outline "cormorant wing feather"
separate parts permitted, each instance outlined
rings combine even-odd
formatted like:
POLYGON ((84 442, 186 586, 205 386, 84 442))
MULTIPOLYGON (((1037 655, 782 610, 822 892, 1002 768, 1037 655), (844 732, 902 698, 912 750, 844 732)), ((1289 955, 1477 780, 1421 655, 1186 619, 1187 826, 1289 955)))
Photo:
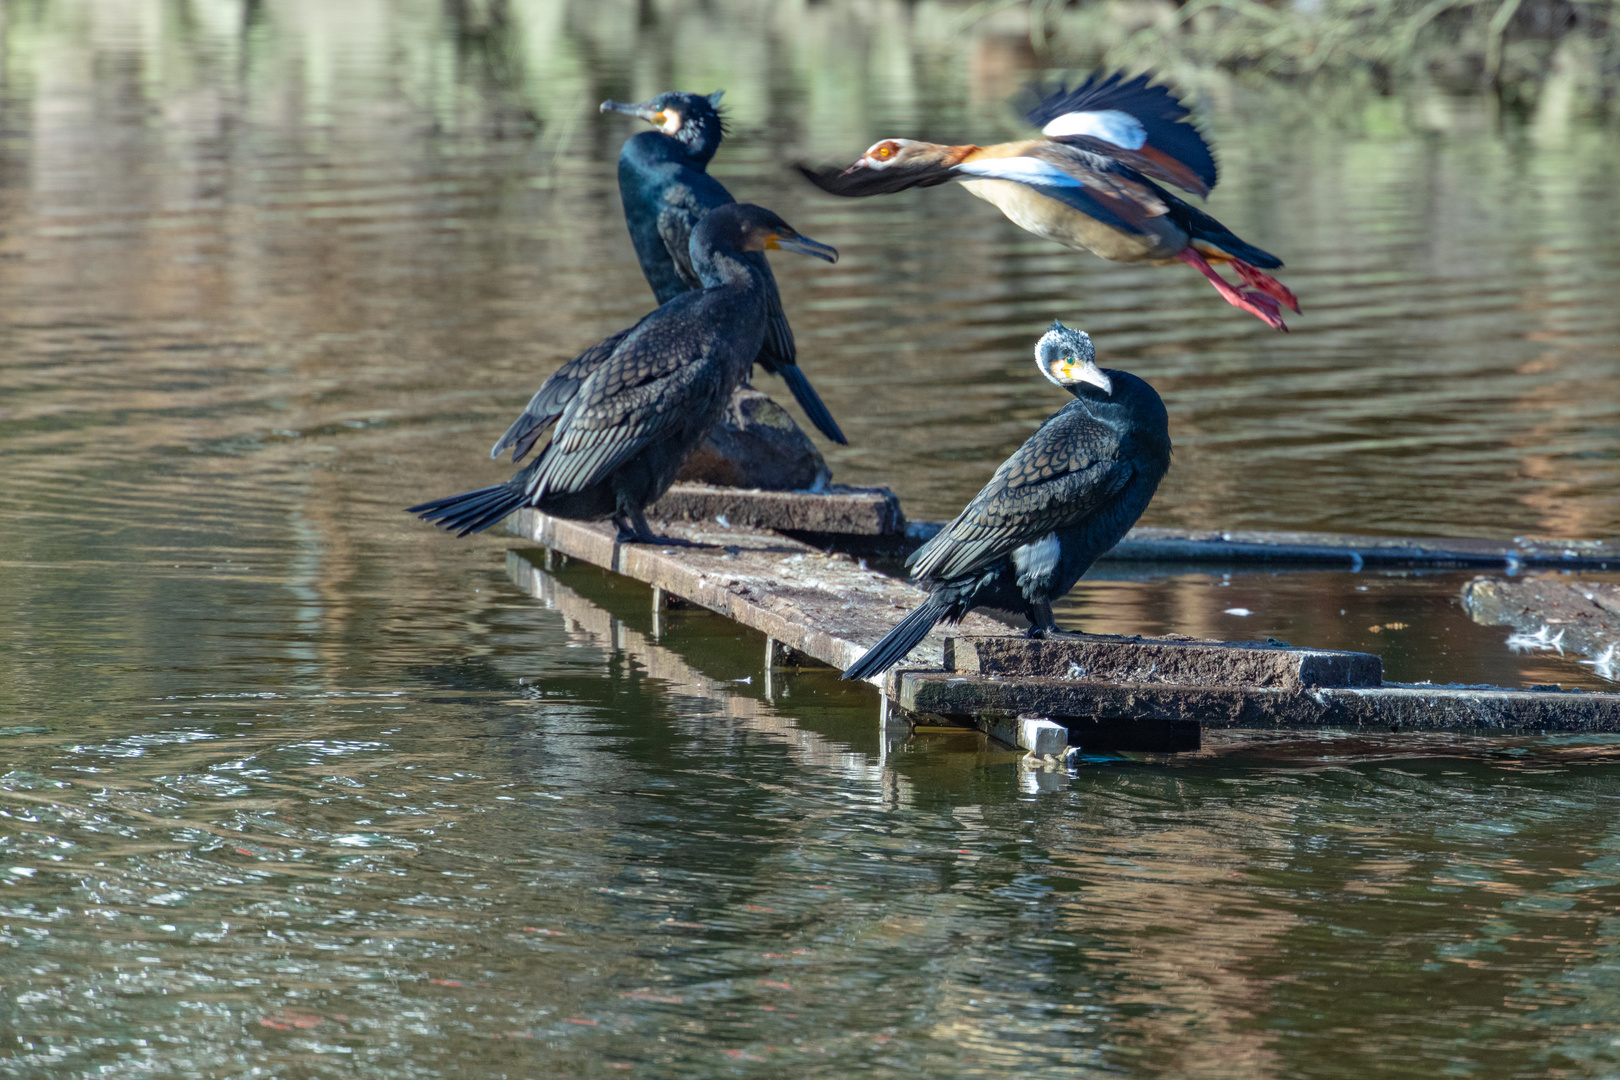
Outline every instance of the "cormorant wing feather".
POLYGON ((959 515, 910 558, 914 578, 938 581, 949 580, 979 571, 1023 546, 1089 516, 1127 483, 1133 471, 1130 462, 1117 457, 1120 445, 1116 431, 1092 418, 1076 401, 1058 412, 1012 455, 959 515))
POLYGON ((1190 113, 1167 87, 1149 84, 1148 73, 1127 80, 1117 72, 1106 76, 1094 73, 1072 91, 1060 85, 1049 93, 1030 87, 1037 100, 1026 114, 1028 120, 1054 138, 1091 137, 1116 147, 1158 159, 1164 169, 1181 175, 1160 178, 1204 196, 1217 184, 1218 172, 1209 146, 1195 127, 1185 119, 1190 113))
POLYGON ((692 207, 678 204, 665 206, 660 209, 657 220, 657 230, 682 281, 691 289, 702 289, 703 285, 693 266, 689 249, 691 235, 702 215, 692 207))
POLYGON ((779 290, 769 261, 763 252, 743 252, 739 258, 759 272, 765 296, 766 323, 764 341, 755 361, 769 374, 780 374, 783 367, 796 364, 796 343, 784 310, 779 290))
POLYGON ((898 192, 914 187, 939 185, 955 178, 950 168, 942 163, 930 162, 919 162, 912 165, 892 164, 882 169, 864 168, 840 169, 836 167, 814 168, 801 164, 794 167, 821 190, 831 194, 848 197, 861 197, 898 192))
POLYGON ((504 449, 512 447, 512 462, 520 461, 532 448, 546 429, 557 420, 589 374, 608 358, 634 326, 610 336, 593 345, 555 371, 533 396, 524 410, 492 448, 490 458, 498 458, 504 449))
POLYGON ((840 445, 847 445, 847 440, 830 412, 797 363, 794 336, 782 306, 780 294, 764 254, 751 252, 744 255, 747 260, 756 260, 763 272, 767 316, 764 340, 755 362, 768 373, 781 377, 812 424, 827 438, 840 445))
POLYGON ((631 456, 688 421, 694 403, 717 389, 723 372, 702 353, 696 356, 678 343, 685 320, 671 320, 670 335, 659 332, 666 328, 655 325, 627 338, 607 361, 589 375, 561 416, 530 487, 531 498, 550 492, 578 492, 600 481, 631 456))

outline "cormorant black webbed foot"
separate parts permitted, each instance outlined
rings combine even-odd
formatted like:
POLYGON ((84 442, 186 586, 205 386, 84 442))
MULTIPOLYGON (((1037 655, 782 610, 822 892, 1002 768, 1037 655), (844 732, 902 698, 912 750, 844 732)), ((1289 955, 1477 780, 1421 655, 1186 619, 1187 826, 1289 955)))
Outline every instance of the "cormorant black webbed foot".
POLYGON ((651 534, 645 539, 636 541, 656 546, 673 547, 688 547, 699 548, 712 546, 703 542, 668 536, 659 536, 651 534))
POLYGON ((640 510, 614 517, 618 530, 615 543, 633 543, 669 547, 701 547, 710 546, 703 543, 674 537, 660 536, 653 533, 646 519, 644 512, 640 510))
POLYGON ((1034 640, 1042 640, 1050 636, 1058 636, 1063 633, 1054 623, 1050 602, 1040 602, 1031 604, 1028 615, 1031 624, 1027 632, 1028 637, 1034 640))

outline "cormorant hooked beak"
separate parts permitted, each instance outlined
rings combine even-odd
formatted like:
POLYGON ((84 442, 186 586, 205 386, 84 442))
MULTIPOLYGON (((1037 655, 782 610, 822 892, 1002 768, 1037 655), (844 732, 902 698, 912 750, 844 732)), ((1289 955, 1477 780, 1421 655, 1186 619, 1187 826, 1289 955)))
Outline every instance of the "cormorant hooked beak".
POLYGON ((796 233, 778 233, 767 239, 766 248, 784 250, 814 257, 835 264, 839 256, 835 248, 812 240, 796 233))
POLYGON ((1087 359, 1080 363, 1066 362, 1057 365, 1057 372, 1070 383, 1088 383, 1097 387, 1110 396, 1112 392, 1112 382, 1108 375, 1097 366, 1094 360, 1087 359))
POLYGON ((600 113, 617 113, 639 118, 671 134, 671 128, 679 130, 679 118, 665 110, 653 108, 650 103, 622 103, 610 99, 602 102, 599 108, 600 113))

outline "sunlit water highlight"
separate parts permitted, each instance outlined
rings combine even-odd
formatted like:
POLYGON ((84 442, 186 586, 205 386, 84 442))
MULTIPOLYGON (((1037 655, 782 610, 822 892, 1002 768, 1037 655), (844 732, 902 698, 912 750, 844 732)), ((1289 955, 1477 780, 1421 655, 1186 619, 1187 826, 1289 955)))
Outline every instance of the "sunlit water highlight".
MULTIPOLYGON (((1193 79, 1225 172, 1213 212, 1284 259, 1307 312, 1284 337, 1231 310, 1185 268, 1120 268, 1041 243, 951 187, 856 203, 825 199, 793 180, 786 161, 847 159, 882 134, 988 141, 1007 127, 1003 102, 1036 57, 993 25, 953 38, 962 9, 932 5, 730 6, 680 17, 608 4, 514 4, 510 24, 459 24, 438 5, 111 4, 0 10, 0 515, 0 1073, 34 1077, 734 1075, 1605 1076, 1616 1071, 1616 747, 1608 740, 1212 736, 1202 754, 1035 774, 976 738, 936 735, 880 746, 871 693, 814 670, 761 678, 761 640, 701 611, 652 614, 644 588, 576 565, 547 576, 497 538, 457 543, 398 512, 408 502, 499 478, 483 451, 555 363, 644 312, 648 296, 624 238, 611 164, 629 124, 593 113, 597 100, 725 86, 735 127, 714 168, 728 184, 844 252, 839 266, 777 262, 808 371, 852 441, 827 455, 841 480, 891 483, 917 518, 947 516, 1062 398, 1034 373, 1028 350, 1053 315, 1091 330, 1107 362, 1149 377, 1169 402, 1178 454, 1151 523, 1443 534, 1607 536, 1620 524, 1616 146, 1603 130, 1491 123, 1473 103, 1377 104, 1350 129, 1310 123, 1276 95, 1193 79)), ((1604 686, 1577 657, 1507 649, 1507 631, 1466 622, 1456 574, 1275 574, 1113 565, 1077 590, 1063 617, 1094 629, 1280 639, 1378 651, 1395 679, 1604 686)))

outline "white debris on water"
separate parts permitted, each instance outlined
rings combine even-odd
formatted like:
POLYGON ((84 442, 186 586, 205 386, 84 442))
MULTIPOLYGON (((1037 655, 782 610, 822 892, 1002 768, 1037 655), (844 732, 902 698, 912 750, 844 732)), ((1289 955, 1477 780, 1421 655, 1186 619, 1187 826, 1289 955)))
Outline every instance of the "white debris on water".
POLYGON ((1617 642, 1610 642, 1604 652, 1591 660, 1581 660, 1581 664, 1591 666, 1599 677, 1613 681, 1620 681, 1620 658, 1616 658, 1617 642))
POLYGON ((1515 652, 1554 650, 1562 657, 1563 651, 1561 643, 1565 632, 1562 628, 1553 636, 1549 625, 1544 625, 1534 633, 1516 632, 1508 637, 1505 645, 1515 652))
POLYGON ((1234 607, 1223 610, 1225 614, 1241 617, 1245 617, 1254 613, 1251 610, 1243 607, 1234 607))

